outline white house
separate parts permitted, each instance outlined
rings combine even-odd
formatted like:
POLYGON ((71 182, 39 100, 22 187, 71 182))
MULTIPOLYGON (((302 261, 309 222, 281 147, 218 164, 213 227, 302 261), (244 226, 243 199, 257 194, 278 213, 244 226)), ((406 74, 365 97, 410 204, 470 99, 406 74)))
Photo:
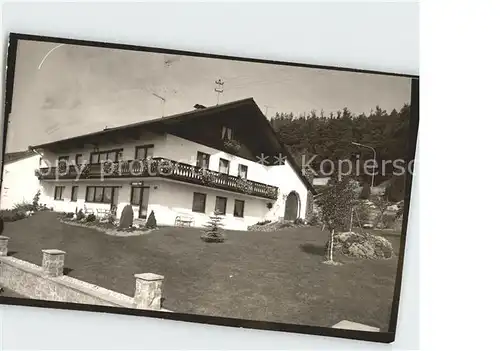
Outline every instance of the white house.
POLYGON ((11 209, 17 204, 25 202, 32 203, 33 199, 39 188, 40 182, 34 175, 35 170, 39 168, 41 157, 36 153, 32 151, 20 151, 22 152, 6 153, 4 156, 0 205, 0 209, 11 209))
POLYGON ((77 209, 95 210, 116 209, 118 217, 125 205, 132 204, 136 218, 146 218, 153 210, 159 225, 175 225, 178 218, 191 218, 193 226, 203 226, 215 210, 222 213, 224 226, 228 229, 246 230, 248 226, 264 220, 305 218, 308 192, 314 193, 314 189, 278 139, 271 126, 252 98, 211 107, 200 108, 184 113, 101 131, 32 147, 43 155, 42 166, 37 172, 42 188, 41 202, 59 211, 73 212, 77 209))

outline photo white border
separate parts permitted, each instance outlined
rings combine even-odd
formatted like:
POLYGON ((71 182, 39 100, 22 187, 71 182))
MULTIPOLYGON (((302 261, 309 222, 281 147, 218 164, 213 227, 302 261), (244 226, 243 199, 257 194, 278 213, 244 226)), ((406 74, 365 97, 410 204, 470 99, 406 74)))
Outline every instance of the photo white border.
MULTIPOLYGON (((125 6, 90 4, 11 4, 4 4, 2 16, 4 41, 8 32, 16 32, 143 45, 240 56, 386 71, 398 73, 418 74, 418 5, 412 3, 402 4, 369 4, 323 3, 315 7, 307 4, 267 5, 263 4, 237 5, 229 14, 227 4, 129 4, 125 6), (281 23, 302 23, 304 19, 314 21, 314 25, 288 27, 275 25, 281 23), (230 23, 218 25, 222 19, 230 23), (257 27, 254 18, 261 18, 257 27)), ((414 178, 414 185, 403 277, 403 289, 396 341, 392 346, 325 337, 232 328, 129 316, 11 306, 0 306, 0 318, 3 348, 128 349, 180 348, 199 349, 260 349, 273 348, 288 349, 357 349, 391 347, 414 348, 419 339, 414 330, 419 316, 412 293, 418 290, 418 256, 414 257, 415 223, 415 207, 418 215, 417 174, 414 178), (75 335, 93 335, 83 340, 75 335)))

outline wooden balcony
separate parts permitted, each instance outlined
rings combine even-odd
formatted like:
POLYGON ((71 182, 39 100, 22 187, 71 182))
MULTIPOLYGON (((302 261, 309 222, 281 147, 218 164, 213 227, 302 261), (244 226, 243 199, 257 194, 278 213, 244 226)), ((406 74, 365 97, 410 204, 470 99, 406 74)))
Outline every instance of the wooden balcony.
POLYGON ((41 168, 35 172, 37 177, 41 180, 52 180, 65 179, 70 180, 91 179, 132 178, 158 177, 225 190, 269 199, 276 200, 278 193, 278 188, 273 186, 198 167, 183 163, 161 158, 156 158, 145 160, 133 160, 113 162, 107 162, 96 164, 69 165, 62 163, 57 167, 51 167, 41 168))

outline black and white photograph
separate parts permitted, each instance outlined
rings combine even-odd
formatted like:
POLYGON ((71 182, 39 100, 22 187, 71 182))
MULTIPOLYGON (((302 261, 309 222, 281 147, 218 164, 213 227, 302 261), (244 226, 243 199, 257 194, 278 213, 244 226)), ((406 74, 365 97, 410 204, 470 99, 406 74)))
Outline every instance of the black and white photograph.
POLYGON ((377 335, 386 335, 385 342, 394 340, 397 318, 418 121, 418 76, 229 57, 169 50, 21 35, 10 35, 0 203, 0 303, 43 305, 56 308, 72 305, 88 310, 124 313, 188 321, 355 338, 378 341, 377 335))

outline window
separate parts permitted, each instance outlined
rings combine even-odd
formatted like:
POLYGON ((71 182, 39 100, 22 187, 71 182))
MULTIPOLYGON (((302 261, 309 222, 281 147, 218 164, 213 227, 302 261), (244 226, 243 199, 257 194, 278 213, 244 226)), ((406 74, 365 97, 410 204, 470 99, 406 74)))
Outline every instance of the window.
POLYGON ((221 158, 219 162, 219 171, 220 173, 229 174, 229 161, 221 158))
POLYGON ((63 200, 62 195, 63 197, 64 186, 56 186, 55 189, 54 199, 57 200, 63 200))
POLYGON ((233 213, 234 217, 244 217, 244 201, 242 200, 235 200, 234 207, 234 211, 233 213))
POLYGON ((145 159, 148 157, 152 157, 153 155, 153 153, 154 145, 145 145, 143 146, 137 146, 135 150, 135 158, 136 160, 145 159))
POLYGON ((107 203, 111 203, 113 198, 115 189, 114 187, 94 186, 88 186, 86 189, 86 202, 107 203))
POLYGON ((94 202, 103 202, 103 196, 104 188, 100 187, 98 187, 95 189, 95 193, 94 202))
POLYGON ((224 126, 222 128, 222 139, 225 140, 231 140, 233 136, 232 129, 224 126))
POLYGON ((131 205, 138 206, 140 205, 141 189, 141 187, 132 187, 131 194, 131 205))
POLYGON ((133 186, 131 189, 131 204, 135 206, 139 206, 139 218, 143 218, 145 219, 147 218, 147 214, 149 198, 149 187, 145 186, 133 186))
POLYGON ((91 158, 90 156, 91 164, 98 164, 99 162, 99 153, 91 153, 91 158))
POLYGON ((78 186, 72 186, 71 195, 71 201, 77 201, 78 191, 78 186))
POLYGON ((95 191, 95 187, 87 187, 86 192, 86 202, 93 202, 94 200, 95 191))
POLYGON ((227 198, 217 196, 216 199, 214 212, 223 215, 227 214, 226 213, 227 198))
POLYGON ((194 212, 198 212, 205 213, 206 198, 206 194, 194 192, 193 194, 193 198, 192 211, 194 212))
POLYGON ((240 164, 239 163, 238 170, 238 176, 243 179, 247 179, 248 167, 248 166, 240 164))
POLYGON ((106 203, 111 203, 112 198, 113 194, 113 188, 107 187, 105 189, 104 187, 103 198, 103 202, 106 203))
POLYGON ((83 155, 81 154, 77 154, 75 157, 75 164, 82 164, 82 159, 83 155))
POLYGON ((59 156, 58 160, 58 164, 61 163, 65 162, 65 163, 69 164, 69 156, 59 156))
POLYGON ((91 155, 90 159, 92 164, 97 164, 109 160, 107 161, 117 162, 120 158, 122 154, 123 149, 118 149, 120 150, 112 150, 97 152, 92 152, 91 155))
POLYGON ((202 168, 208 169, 209 167, 209 163, 210 155, 202 152, 197 152, 197 157, 196 166, 202 168))

